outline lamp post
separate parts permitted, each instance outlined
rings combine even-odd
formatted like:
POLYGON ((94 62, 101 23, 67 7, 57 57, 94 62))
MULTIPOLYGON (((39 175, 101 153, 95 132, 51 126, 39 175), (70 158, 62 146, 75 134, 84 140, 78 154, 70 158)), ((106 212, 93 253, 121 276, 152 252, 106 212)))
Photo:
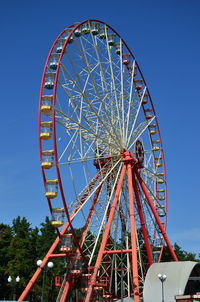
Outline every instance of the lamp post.
MULTIPOLYGON (((42 268, 43 274, 42 289, 41 302, 43 302, 44 292, 45 276, 46 272, 48 269, 49 268, 53 268, 54 265, 53 262, 48 262, 47 264, 47 268, 45 267, 42 268)), ((39 268, 42 264, 42 260, 38 260, 37 262, 37 266, 39 266, 39 268)))
POLYGON ((162 284, 162 302, 164 302, 164 285, 163 284, 167 277, 165 274, 163 275, 159 273, 158 276, 158 277, 160 280, 162 284))
POLYGON ((16 281, 12 281, 12 277, 10 275, 8 278, 8 281, 12 289, 12 297, 14 301, 15 299, 15 290, 16 284, 20 282, 20 278, 18 275, 15 280, 16 281))

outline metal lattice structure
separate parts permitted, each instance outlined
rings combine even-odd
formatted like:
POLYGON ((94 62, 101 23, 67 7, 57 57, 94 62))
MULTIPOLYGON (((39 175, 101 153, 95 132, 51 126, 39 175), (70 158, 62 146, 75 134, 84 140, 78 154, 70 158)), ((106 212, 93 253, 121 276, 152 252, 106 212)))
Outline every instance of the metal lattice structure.
POLYGON ((177 260, 166 235, 167 194, 164 158, 157 118, 148 89, 137 62, 123 39, 108 25, 98 20, 90 20, 67 27, 58 37, 50 50, 44 70, 41 87, 39 109, 39 140, 41 164, 48 205, 53 216, 52 223, 57 229, 58 237, 43 261, 42 266, 38 269, 19 300, 23 301, 48 259, 55 256, 53 252, 63 236, 70 233, 75 246, 62 246, 62 251, 69 261, 69 268, 61 288, 58 301, 65 301, 70 294, 70 284, 81 283, 80 298, 84 301, 113 301, 123 297, 134 296, 135 301, 139 301, 143 289, 144 277, 147 269, 152 263, 161 259, 164 242, 168 245, 173 258, 177 260), (77 238, 74 228, 82 228, 82 238, 77 238))

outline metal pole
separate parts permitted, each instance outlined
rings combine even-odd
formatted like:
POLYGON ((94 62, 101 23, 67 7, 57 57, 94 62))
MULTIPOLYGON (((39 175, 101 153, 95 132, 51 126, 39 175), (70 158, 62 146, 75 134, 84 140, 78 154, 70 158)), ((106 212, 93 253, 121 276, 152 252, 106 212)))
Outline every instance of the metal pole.
POLYGON ((164 283, 163 285, 164 281, 160 281, 162 282, 162 302, 164 302, 164 283))
POLYGON ((44 286, 45 276, 46 270, 44 267, 43 272, 43 277, 42 290, 41 302, 43 302, 44 290, 44 286))
POLYGON ((121 241, 121 302, 123 302, 123 226, 121 229, 121 238, 122 236, 121 241))

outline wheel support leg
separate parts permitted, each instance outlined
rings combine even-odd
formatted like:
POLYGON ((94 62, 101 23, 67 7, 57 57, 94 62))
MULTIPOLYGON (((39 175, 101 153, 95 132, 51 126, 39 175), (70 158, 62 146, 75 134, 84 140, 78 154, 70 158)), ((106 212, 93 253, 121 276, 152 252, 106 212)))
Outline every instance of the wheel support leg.
POLYGON ((138 211, 140 219, 141 226, 144 238, 145 245, 147 253, 148 261, 149 265, 151 265, 153 263, 152 258, 152 256, 149 244, 147 233, 145 225, 145 223, 142 211, 140 200, 139 196, 136 182, 134 172, 133 173, 133 186, 135 194, 137 206, 138 207, 138 211))
POLYGON ((103 237, 102 242, 98 255, 95 266, 95 268, 90 280, 91 280, 89 286, 85 300, 85 302, 89 302, 91 300, 93 289, 94 283, 95 285, 97 273, 100 266, 102 260, 103 254, 106 244, 110 230, 115 211, 118 201, 119 196, 121 189, 126 170, 126 165, 124 165, 122 169, 122 170, 119 181, 117 186, 116 191, 114 198, 113 203, 111 207, 109 216, 106 227, 103 237))
MULTIPOLYGON (((80 246, 81 246, 83 242, 86 235, 87 230, 91 220, 92 216, 94 212, 95 206, 102 188, 102 184, 103 185, 102 183, 97 190, 94 197, 91 208, 90 209, 85 225, 85 227, 83 231, 83 233, 80 240, 80 246)), ((65 301, 69 291, 70 287, 70 281, 72 278, 72 274, 70 274, 69 279, 70 280, 67 280, 64 287, 63 292, 60 299, 60 302, 64 302, 65 301)), ((77 249, 76 253, 76 257, 78 255, 79 251, 79 249, 77 249)))
POLYGON ((144 193, 150 207, 158 225, 160 229, 164 239, 166 243, 174 261, 178 261, 178 260, 171 245, 164 229, 161 223, 158 215, 150 198, 144 183, 137 169, 135 169, 135 172, 138 179, 141 187, 144 193))
POLYGON ((134 296, 134 300, 135 302, 139 302, 139 291, 138 272, 137 257, 136 238, 136 228, 135 221, 134 208, 133 193, 132 174, 132 168, 130 163, 129 162, 127 166, 128 182, 129 202, 130 219, 131 233, 131 238, 132 258, 132 268, 133 284, 134 288, 133 290, 134 296))

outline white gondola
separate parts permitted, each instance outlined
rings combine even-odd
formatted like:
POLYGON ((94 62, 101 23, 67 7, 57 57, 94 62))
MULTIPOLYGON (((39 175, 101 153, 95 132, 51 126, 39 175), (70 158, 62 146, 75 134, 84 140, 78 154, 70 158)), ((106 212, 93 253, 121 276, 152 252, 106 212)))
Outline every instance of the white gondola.
MULTIPOLYGON (((63 38, 66 40, 67 40, 72 30, 72 28, 67 28, 63 34, 62 37, 63 38)), ((73 42, 73 35, 71 35, 68 41, 69 44, 73 42)))
POLYGON ((49 65, 52 70, 56 70, 58 65, 58 62, 60 55, 59 53, 53 53, 53 55, 52 53, 49 61, 49 65))
POLYGON ((89 34, 90 32, 90 28, 88 23, 87 22, 83 24, 82 27, 82 34, 89 34))
POLYGON ((160 251, 153 251, 152 254, 153 258, 153 262, 156 263, 158 262, 160 255, 160 251))
POLYGON ((115 45, 116 35, 114 34, 109 34, 108 37, 108 43, 110 46, 114 46, 115 45))
POLYGON ((166 213, 165 208, 165 206, 159 206, 157 212, 160 218, 161 217, 165 217, 166 213))
MULTIPOLYGON (((81 25, 76 29, 75 29, 74 33, 75 37, 80 37, 82 33, 82 25, 81 25)), ((77 24, 73 25, 75 26, 79 25, 77 24)))
POLYGON ((56 46, 56 53, 61 53, 64 45, 66 41, 66 40, 62 38, 61 38, 59 39, 58 40, 56 46))
POLYGON ((99 23, 97 22, 91 22, 90 27, 91 25, 91 33, 94 35, 98 35, 99 33, 99 23))
POLYGON ((54 180, 47 180, 46 183, 46 191, 45 196, 50 199, 52 199, 56 197, 58 193, 58 180, 56 179, 54 180))
POLYGON ((49 89, 53 89, 54 85, 55 78, 55 74, 54 72, 50 73, 52 72, 47 72, 45 75, 45 77, 44 88, 49 89))
MULTIPOLYGON (((118 55, 122 54, 121 53, 122 47, 121 49, 120 43, 117 43, 115 46, 116 50, 115 48, 115 53, 118 55)), ((122 44, 122 46, 123 46, 123 45, 122 44)))
POLYGON ((105 27, 101 27, 99 33, 99 38, 102 39, 106 39, 106 28, 105 27))

